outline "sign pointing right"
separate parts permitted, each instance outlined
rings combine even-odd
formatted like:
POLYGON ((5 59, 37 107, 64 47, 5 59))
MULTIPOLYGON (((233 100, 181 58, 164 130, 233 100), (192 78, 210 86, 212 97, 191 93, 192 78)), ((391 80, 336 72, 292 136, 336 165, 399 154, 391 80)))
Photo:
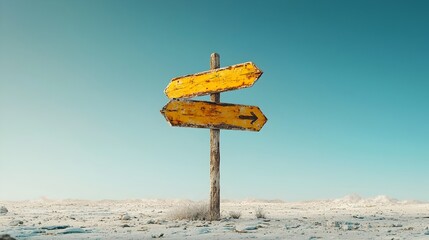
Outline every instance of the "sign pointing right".
POLYGON ((168 104, 164 106, 161 112, 169 123, 173 126, 183 127, 206 128, 240 130, 259 131, 268 120, 258 107, 223 103, 217 103, 201 101, 181 100, 172 99, 168 104))
POLYGON ((253 62, 247 62, 245 63, 239 64, 227 67, 198 73, 179 77, 173 78, 164 91, 168 98, 188 98, 196 96, 199 96, 226 91, 244 88, 251 87, 262 74, 263 73, 253 62))

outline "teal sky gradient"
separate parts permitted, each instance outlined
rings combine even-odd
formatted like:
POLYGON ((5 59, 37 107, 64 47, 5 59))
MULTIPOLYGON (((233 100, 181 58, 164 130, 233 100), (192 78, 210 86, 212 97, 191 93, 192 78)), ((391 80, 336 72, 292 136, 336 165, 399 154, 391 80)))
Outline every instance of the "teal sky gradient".
POLYGON ((30 199, 45 196, 51 198, 117 199, 134 198, 174 198, 207 199, 209 191, 209 131, 205 129, 171 128, 158 111, 169 101, 162 91, 173 77, 209 70, 209 57, 212 52, 219 52, 222 66, 252 61, 265 72, 254 87, 220 94, 222 102, 259 106, 269 120, 261 132, 221 131, 221 198, 254 198, 296 200, 336 198, 353 193, 368 196, 383 194, 402 199, 429 200, 429 17, 429 1, 89 1, 0 1, 0 199, 30 199))

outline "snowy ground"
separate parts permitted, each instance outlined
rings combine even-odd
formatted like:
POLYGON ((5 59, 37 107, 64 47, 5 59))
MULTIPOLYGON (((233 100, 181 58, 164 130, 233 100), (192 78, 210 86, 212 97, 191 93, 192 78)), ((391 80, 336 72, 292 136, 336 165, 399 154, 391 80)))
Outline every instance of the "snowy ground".
POLYGON ((193 203, 185 200, 135 200, 113 201, 109 200, 99 201, 65 200, 0 201, 0 235, 8 234, 17 239, 148 239, 153 238, 176 239, 330 239, 429 239, 429 203, 398 201, 382 196, 369 199, 362 199, 356 196, 348 196, 341 199, 322 201, 294 202, 268 201, 223 201, 221 207, 223 220, 214 222, 202 221, 171 220, 171 213, 181 206, 193 203), (257 219, 254 214, 259 207, 264 210, 267 219, 257 219), (227 219, 231 211, 240 212, 242 216, 238 219, 227 219))

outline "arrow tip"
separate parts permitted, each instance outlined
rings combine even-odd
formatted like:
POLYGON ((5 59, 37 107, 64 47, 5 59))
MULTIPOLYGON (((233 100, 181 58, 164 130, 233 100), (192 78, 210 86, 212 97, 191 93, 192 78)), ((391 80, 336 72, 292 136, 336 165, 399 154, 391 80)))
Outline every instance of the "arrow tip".
POLYGON ((257 65, 252 62, 249 62, 254 69, 254 74, 253 72, 255 79, 255 80, 252 85, 262 76, 263 72, 261 69, 256 66, 257 65))
POLYGON ((258 118, 254 112, 251 112, 251 114, 253 118, 253 120, 251 122, 252 125, 257 119, 258 121, 258 118))

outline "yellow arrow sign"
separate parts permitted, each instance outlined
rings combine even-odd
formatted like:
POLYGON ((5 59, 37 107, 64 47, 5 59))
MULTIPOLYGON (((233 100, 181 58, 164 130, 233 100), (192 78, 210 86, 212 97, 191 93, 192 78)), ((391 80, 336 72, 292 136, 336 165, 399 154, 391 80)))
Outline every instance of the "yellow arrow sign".
POLYGON ((171 100, 168 104, 164 106, 161 112, 169 123, 173 126, 183 127, 208 128, 238 130, 243 130, 258 131, 263 127, 267 120, 265 116, 258 107, 254 106, 239 105, 222 103, 217 103, 201 101, 181 100, 171 100))
POLYGON ((200 73, 173 78, 164 91, 168 98, 187 98, 204 95, 212 93, 251 87, 262 74, 263 72, 259 69, 252 62, 249 62, 203 72, 200 73))

